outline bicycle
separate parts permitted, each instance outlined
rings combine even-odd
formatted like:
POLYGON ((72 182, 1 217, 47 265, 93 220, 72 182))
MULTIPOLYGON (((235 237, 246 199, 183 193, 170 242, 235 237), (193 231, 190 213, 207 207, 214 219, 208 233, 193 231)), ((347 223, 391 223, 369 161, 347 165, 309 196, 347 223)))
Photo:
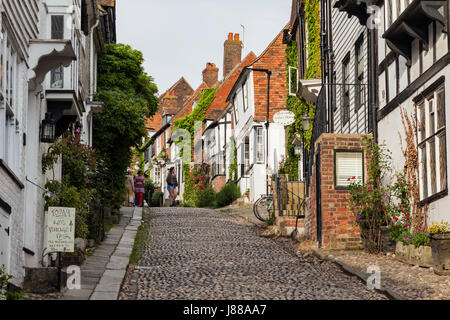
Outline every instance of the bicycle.
POLYGON ((265 222, 271 218, 273 217, 274 211, 273 190, 270 194, 266 195, 261 195, 261 197, 254 203, 253 208, 253 212, 257 219, 261 221, 265 222))

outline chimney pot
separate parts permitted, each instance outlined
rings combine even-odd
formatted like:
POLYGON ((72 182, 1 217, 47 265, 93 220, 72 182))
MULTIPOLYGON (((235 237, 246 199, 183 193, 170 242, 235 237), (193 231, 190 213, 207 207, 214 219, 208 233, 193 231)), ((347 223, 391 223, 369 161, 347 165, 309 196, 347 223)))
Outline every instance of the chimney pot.
POLYGON ((242 44, 239 39, 239 34, 234 34, 234 42, 233 39, 233 33, 229 33, 228 37, 228 41, 225 41, 224 46, 224 52, 223 75, 224 79, 232 70, 235 66, 241 62, 242 48, 242 44))
POLYGON ((218 74, 219 70, 214 63, 210 62, 206 62, 206 68, 202 71, 203 76, 203 80, 208 87, 212 87, 215 86, 218 81, 218 74))

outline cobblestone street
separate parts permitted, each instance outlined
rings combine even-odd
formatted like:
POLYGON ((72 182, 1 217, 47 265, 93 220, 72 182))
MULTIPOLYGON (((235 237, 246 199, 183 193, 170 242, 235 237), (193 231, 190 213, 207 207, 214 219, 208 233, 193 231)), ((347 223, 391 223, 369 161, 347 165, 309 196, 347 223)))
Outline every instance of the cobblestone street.
MULTIPOLYGON (((283 299, 387 299, 387 297, 375 291, 370 290, 357 278, 346 274, 337 266, 330 262, 325 262, 309 255, 298 257, 277 241, 259 236, 257 228, 237 218, 213 210, 184 208, 150 208, 150 238, 141 261, 127 281, 136 281, 134 298, 147 300, 160 299, 283 299)), ((126 283, 119 299, 126 299, 130 297, 128 290, 131 286, 126 283)))

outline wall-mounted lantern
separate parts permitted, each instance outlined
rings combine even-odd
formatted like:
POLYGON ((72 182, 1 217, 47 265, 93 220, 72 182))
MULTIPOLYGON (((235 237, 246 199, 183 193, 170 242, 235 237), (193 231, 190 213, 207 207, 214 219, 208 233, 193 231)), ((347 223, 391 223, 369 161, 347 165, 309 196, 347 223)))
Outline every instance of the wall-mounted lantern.
POLYGON ((46 119, 42 120, 41 131, 41 142, 49 143, 53 143, 55 139, 55 133, 56 127, 55 122, 54 122, 52 113, 47 113, 45 114, 45 118, 46 119))
POLYGON ((309 131, 310 127, 311 127, 312 119, 311 117, 305 115, 301 120, 302 122, 303 130, 305 131, 309 131))

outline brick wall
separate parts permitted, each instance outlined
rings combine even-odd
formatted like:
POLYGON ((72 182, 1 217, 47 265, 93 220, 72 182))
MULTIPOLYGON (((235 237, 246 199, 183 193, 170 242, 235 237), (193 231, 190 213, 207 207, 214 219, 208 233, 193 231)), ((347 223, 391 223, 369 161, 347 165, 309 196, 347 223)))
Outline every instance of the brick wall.
POLYGON ((217 192, 221 191, 224 186, 225 186, 226 182, 226 176, 215 176, 211 181, 211 185, 215 192, 217 192))
POLYGON ((357 134, 322 134, 315 144, 316 155, 320 152, 320 163, 321 171, 317 172, 315 162, 313 166, 310 187, 310 195, 308 203, 309 212, 306 216, 305 223, 306 231, 308 236, 311 240, 318 241, 317 236, 317 205, 316 180, 317 174, 320 174, 321 185, 322 229, 322 247, 326 249, 356 249, 361 248, 361 241, 359 227, 353 225, 355 218, 353 214, 349 209, 348 200, 350 196, 347 190, 336 189, 334 179, 334 156, 335 150, 364 151, 365 146, 360 142, 363 135, 357 134), (320 144, 320 151, 316 150, 320 144))
MULTIPOLYGON (((286 109, 286 96, 287 92, 286 83, 286 70, 285 51, 286 45, 282 43, 283 37, 283 32, 280 32, 277 36, 267 48, 260 56, 252 66, 254 68, 262 68, 272 71, 270 87, 270 105, 269 118, 272 123, 273 120, 273 116, 276 112, 286 109)), ((253 72, 255 106, 255 112, 254 119, 257 121, 262 121, 266 120, 267 108, 267 77, 265 73, 259 72, 253 72)))

